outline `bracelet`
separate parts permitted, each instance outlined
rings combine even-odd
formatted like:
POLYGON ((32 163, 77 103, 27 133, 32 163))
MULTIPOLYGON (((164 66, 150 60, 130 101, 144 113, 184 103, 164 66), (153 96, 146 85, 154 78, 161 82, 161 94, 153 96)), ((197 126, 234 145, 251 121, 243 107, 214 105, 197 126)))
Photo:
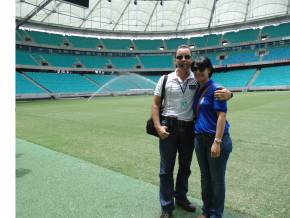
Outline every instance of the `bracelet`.
POLYGON ((218 138, 216 138, 215 137, 214 142, 218 143, 222 143, 222 139, 218 138))

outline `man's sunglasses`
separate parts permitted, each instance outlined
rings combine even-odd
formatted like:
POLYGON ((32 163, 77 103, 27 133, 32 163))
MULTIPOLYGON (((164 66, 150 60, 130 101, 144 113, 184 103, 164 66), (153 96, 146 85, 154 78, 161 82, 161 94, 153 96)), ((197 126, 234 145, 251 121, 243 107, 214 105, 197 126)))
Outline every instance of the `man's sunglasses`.
POLYGON ((188 60, 192 57, 189 55, 183 55, 185 56, 181 55, 176 56, 176 59, 181 60, 184 58, 187 60, 188 60))

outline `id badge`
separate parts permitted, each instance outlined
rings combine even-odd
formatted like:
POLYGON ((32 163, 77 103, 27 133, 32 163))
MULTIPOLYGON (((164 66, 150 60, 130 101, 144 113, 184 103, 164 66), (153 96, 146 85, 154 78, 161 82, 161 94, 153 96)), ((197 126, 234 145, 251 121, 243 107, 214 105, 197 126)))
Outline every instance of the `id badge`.
POLYGON ((187 101, 183 99, 183 101, 182 99, 180 105, 181 109, 187 109, 188 105, 188 102, 187 101))
POLYGON ((196 89, 197 86, 195 84, 191 84, 190 86, 189 84, 189 89, 191 90, 196 89))

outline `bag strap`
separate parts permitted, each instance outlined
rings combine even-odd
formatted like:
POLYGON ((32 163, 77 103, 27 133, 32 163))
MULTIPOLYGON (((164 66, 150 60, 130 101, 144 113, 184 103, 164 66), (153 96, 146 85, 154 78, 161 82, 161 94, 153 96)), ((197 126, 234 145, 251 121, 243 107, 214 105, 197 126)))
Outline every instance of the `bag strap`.
POLYGON ((165 96, 165 86, 167 81, 168 75, 165 75, 164 78, 162 85, 161 98, 161 99, 159 110, 160 115, 161 113, 163 100, 165 96))
POLYGON ((198 101, 198 103, 196 107, 195 114, 196 114, 195 119, 197 119, 199 114, 200 104, 200 103, 202 99, 209 89, 209 87, 210 89, 212 85, 209 85, 208 87, 204 89, 198 101))

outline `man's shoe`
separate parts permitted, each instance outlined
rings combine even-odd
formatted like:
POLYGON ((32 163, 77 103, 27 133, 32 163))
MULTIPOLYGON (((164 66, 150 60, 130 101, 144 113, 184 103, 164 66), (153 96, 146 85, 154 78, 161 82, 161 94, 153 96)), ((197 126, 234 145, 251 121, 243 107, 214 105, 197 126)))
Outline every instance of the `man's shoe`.
POLYGON ((190 212, 194 212, 196 211, 196 207, 187 199, 184 200, 176 199, 176 201, 175 201, 178 206, 185 210, 190 212))
POLYGON ((160 218, 171 218, 172 216, 172 212, 162 211, 160 218))

